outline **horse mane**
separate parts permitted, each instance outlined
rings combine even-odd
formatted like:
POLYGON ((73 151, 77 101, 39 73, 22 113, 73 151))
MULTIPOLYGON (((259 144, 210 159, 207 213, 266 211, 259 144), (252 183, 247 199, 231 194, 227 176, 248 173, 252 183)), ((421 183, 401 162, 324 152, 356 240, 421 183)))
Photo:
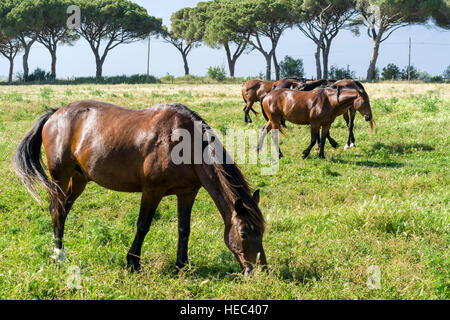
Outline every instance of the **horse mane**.
MULTIPOLYGON (((228 199, 230 199, 233 203, 240 198, 243 200, 243 204, 246 209, 247 215, 239 216, 247 223, 259 232, 264 232, 265 226, 265 220, 257 204, 252 197, 253 192, 244 176, 239 168, 234 162, 223 146, 223 153, 222 157, 223 161, 213 161, 213 164, 204 164, 212 167, 218 178, 223 191, 228 199)), ((206 131, 210 133, 208 141, 203 141, 202 152, 207 147, 211 140, 212 136, 217 139, 213 131, 207 123, 194 111, 179 103, 172 103, 168 106, 178 109, 176 110, 186 115, 194 121, 201 121, 203 134, 206 131)))
POLYGON ((343 86, 334 84, 333 83, 330 87, 337 90, 337 100, 339 103, 339 98, 340 94, 343 89, 352 89, 357 91, 361 94, 366 98, 368 98, 368 95, 362 83, 356 80, 350 80, 352 81, 352 85, 348 86, 350 85, 343 86))
POLYGON ((286 77, 279 80, 294 80, 302 82, 303 82, 307 81, 303 78, 302 78, 295 76, 288 76, 290 77, 286 77))

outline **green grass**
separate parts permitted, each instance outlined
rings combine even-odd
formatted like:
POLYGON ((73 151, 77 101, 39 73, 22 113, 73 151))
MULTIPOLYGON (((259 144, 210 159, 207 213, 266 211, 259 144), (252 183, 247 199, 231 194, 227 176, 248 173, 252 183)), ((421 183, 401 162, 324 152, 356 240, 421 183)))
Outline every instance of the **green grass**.
POLYGON ((191 265, 177 273, 175 266, 177 239, 176 198, 166 197, 160 205, 143 247, 142 273, 133 274, 125 270, 125 256, 134 236, 139 206, 139 195, 109 191, 91 182, 75 204, 67 220, 64 241, 68 259, 64 265, 57 265, 49 259, 52 252, 52 226, 46 202, 41 207, 31 198, 13 172, 11 158, 20 140, 47 106, 56 106, 82 99, 99 99, 132 108, 144 108, 161 102, 178 101, 195 110, 217 131, 251 128, 258 130, 265 124, 260 115, 251 126, 244 125, 239 85, 154 85, 28 86, 0 87, 0 250, 0 299, 449 299, 449 183, 449 153, 450 85, 366 85, 372 101, 376 130, 373 136, 361 116, 357 115, 355 132, 357 148, 343 151, 346 138, 346 124, 341 117, 332 125, 332 136, 342 145, 336 150, 326 146, 326 160, 320 160, 314 151, 307 160, 301 159, 301 152, 309 144, 309 128, 290 125, 285 136, 280 137, 283 154, 278 173, 272 176, 261 176, 261 165, 240 165, 254 188, 261 189, 261 209, 267 221, 267 229, 263 241, 270 269, 248 278, 242 277, 238 264, 223 242, 223 222, 210 196, 201 189, 193 209, 189 249, 191 265), (369 266, 379 266, 381 273, 381 286, 379 290, 368 289, 369 266), (81 289, 72 289, 66 284, 73 278, 72 267, 79 267, 81 289))

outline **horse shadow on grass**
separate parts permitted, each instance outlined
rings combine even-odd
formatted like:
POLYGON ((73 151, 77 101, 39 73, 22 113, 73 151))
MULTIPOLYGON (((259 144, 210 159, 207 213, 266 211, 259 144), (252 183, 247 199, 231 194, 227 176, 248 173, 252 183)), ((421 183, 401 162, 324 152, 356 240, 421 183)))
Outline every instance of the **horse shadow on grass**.
MULTIPOLYGON (((191 263, 180 270, 174 263, 167 264, 160 270, 163 274, 170 275, 174 277, 183 277, 200 280, 202 279, 207 280, 213 279, 218 280, 235 281, 239 282, 244 280, 245 278, 239 265, 230 252, 223 251, 214 262, 204 263, 191 263)), ((269 263, 268 270, 262 271, 259 269, 256 273, 262 272, 271 274, 274 277, 282 281, 287 281, 296 284, 306 284, 320 281, 324 272, 323 268, 328 269, 328 266, 318 265, 314 264, 305 268, 297 267, 291 267, 287 261, 273 266, 269 263)))
MULTIPOLYGON (((386 144, 381 142, 377 142, 372 146, 368 152, 369 156, 374 156, 378 155, 384 158, 385 160, 381 162, 368 160, 364 161, 349 161, 338 159, 331 158, 331 161, 336 163, 349 164, 355 164, 355 165, 373 168, 398 168, 403 167, 406 165, 389 158, 392 155, 403 155, 410 154, 418 152, 430 151, 434 151, 436 149, 434 147, 426 144, 418 143, 403 143, 393 142, 386 144)), ((357 156, 362 156, 360 155, 354 155, 357 156)))
POLYGON ((374 161, 350 161, 339 159, 331 159, 331 161, 335 163, 346 164, 353 164, 359 166, 367 167, 372 168, 400 168, 406 166, 402 163, 393 161, 378 162, 374 161))
POLYGON ((434 151, 435 149, 434 147, 426 144, 420 143, 403 143, 391 142, 388 144, 377 142, 372 147, 371 151, 375 153, 381 151, 387 151, 392 154, 400 155, 409 154, 417 152, 430 151, 434 151))

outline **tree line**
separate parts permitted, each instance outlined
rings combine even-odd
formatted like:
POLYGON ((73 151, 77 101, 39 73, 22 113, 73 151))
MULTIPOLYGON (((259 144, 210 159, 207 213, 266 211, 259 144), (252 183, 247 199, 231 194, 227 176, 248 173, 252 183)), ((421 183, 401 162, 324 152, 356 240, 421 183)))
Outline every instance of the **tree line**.
POLYGON ((23 77, 26 82, 29 73, 28 58, 32 46, 36 41, 47 48, 52 58, 51 77, 56 78, 56 52, 58 44, 70 44, 82 37, 88 42, 96 60, 96 76, 101 77, 104 63, 109 52, 119 45, 140 40, 152 35, 160 36, 178 50, 183 60, 185 75, 189 74, 188 54, 202 44, 212 48, 225 50, 230 77, 234 78, 236 62, 241 55, 255 50, 263 56, 266 62, 265 78, 270 80, 273 66, 276 78, 280 78, 280 64, 277 57, 277 48, 280 38, 287 29, 296 28, 311 41, 315 48, 316 78, 329 78, 329 56, 332 43, 341 30, 349 28, 355 35, 366 34, 373 41, 373 50, 367 73, 367 81, 373 81, 376 73, 376 65, 382 43, 399 28, 413 24, 430 24, 430 19, 435 26, 446 29, 450 29, 450 2, 445 0, 216 0, 198 3, 195 7, 184 8, 172 13, 170 26, 163 25, 161 19, 149 15, 146 9, 128 0, 4 0, 0 5, 0 53, 10 61, 9 78, 11 82, 14 59, 19 51, 23 50, 23 77), (73 29, 67 27, 67 7, 76 4, 81 10, 80 26, 73 29))

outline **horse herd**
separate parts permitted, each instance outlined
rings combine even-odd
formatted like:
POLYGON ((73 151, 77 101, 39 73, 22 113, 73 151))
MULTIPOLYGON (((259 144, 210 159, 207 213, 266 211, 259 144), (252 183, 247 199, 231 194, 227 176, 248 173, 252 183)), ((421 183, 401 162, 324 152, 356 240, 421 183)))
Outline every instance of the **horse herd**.
MULTIPOLYGON (((198 114, 179 103, 167 103, 139 110, 125 108, 108 103, 91 100, 81 100, 60 108, 51 109, 37 119, 35 124, 19 144, 14 158, 15 170, 32 196, 39 202, 37 186, 42 185, 48 194, 55 241, 53 258, 58 261, 64 260, 63 237, 66 218, 74 203, 84 190, 88 182, 92 181, 110 190, 142 193, 136 233, 133 243, 127 254, 127 267, 132 270, 140 270, 141 247, 161 198, 171 195, 177 196, 178 212, 178 241, 176 265, 181 268, 188 262, 188 241, 190 233, 191 210, 199 190, 202 186, 213 199, 224 221, 224 241, 246 274, 251 273, 256 264, 266 266, 266 257, 262 243, 265 221, 259 206, 260 195, 259 190, 253 192, 239 168, 231 161, 195 162, 195 136, 207 136, 210 140, 202 140, 202 151, 207 149, 213 135, 209 126, 198 114), (176 165, 170 156, 180 141, 181 137, 173 133, 181 128, 190 134, 186 137, 192 150, 187 150, 188 160, 176 165), (41 144, 44 148, 50 177, 46 174, 41 158, 41 144)), ((252 107, 259 99, 267 122, 264 127, 258 147, 262 147, 265 135, 269 130, 280 129, 285 120, 297 124, 309 124, 311 128, 311 143, 304 153, 305 158, 317 141, 320 147, 320 157, 324 156, 323 149, 327 138, 333 146, 337 148, 337 144, 330 136, 329 131, 331 124, 338 115, 345 115, 349 128, 349 137, 347 145, 354 144, 353 123, 355 112, 360 111, 373 128, 371 110, 367 93, 359 82, 346 80, 336 81, 321 80, 308 82, 297 78, 287 78, 274 83, 260 80, 251 80, 244 84, 242 91, 245 102, 245 121, 250 122, 249 110, 255 112, 252 107), (318 134, 322 127, 322 137, 318 134)), ((210 154, 213 158, 230 159, 227 151, 223 148, 223 154, 210 154)), ((278 131, 273 130, 272 138, 278 147, 278 131)))
POLYGON ((282 127, 286 127, 285 120, 295 124, 305 125, 309 124, 311 128, 311 143, 303 153, 305 159, 317 142, 320 150, 319 157, 324 158, 324 147, 327 138, 334 149, 339 145, 329 134, 329 129, 337 116, 343 115, 348 127, 349 132, 346 146, 343 148, 347 149, 355 146, 355 141, 353 130, 356 111, 359 111, 369 123, 373 132, 373 118, 368 95, 360 82, 351 80, 330 80, 326 79, 311 81, 294 77, 290 77, 273 82, 256 79, 247 81, 242 87, 242 95, 246 105, 243 110, 245 114, 245 123, 252 123, 249 112, 258 113, 252 108, 255 102, 260 101, 263 115, 267 121, 261 132, 258 150, 262 148, 265 136, 270 130, 277 129, 271 136, 278 150, 280 158, 283 156, 278 143, 278 130, 282 131, 282 127), (320 136, 320 129, 323 130, 320 136))

